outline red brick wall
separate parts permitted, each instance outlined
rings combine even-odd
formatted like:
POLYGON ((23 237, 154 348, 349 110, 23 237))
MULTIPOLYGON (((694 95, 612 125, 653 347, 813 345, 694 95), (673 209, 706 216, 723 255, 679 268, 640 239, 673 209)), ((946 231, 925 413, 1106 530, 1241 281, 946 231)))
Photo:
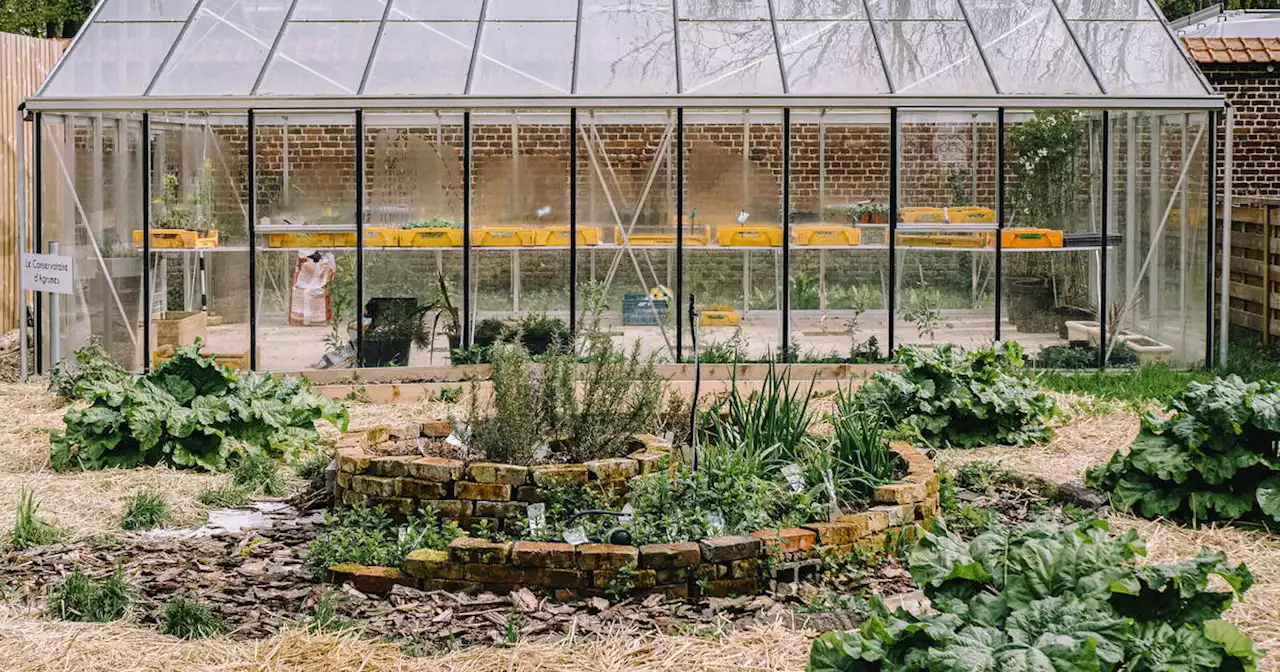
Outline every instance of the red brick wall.
MULTIPOLYGON (((1214 87, 1225 96, 1235 109, 1233 192, 1236 197, 1280 197, 1280 155, 1276 152, 1280 144, 1280 80, 1274 64, 1201 64, 1201 69, 1214 87)), ((1219 124, 1218 188, 1221 195, 1225 151, 1225 125, 1219 124)))

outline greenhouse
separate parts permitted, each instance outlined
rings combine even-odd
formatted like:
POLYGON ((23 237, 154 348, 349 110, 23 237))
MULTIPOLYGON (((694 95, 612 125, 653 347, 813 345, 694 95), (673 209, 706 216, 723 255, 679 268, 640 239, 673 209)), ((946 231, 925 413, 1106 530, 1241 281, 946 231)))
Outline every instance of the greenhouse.
POLYGON ((484 346, 515 333, 535 352, 587 327, 671 361, 692 361, 695 347, 711 361, 878 361, 900 344, 1018 342, 1047 365, 1071 355, 1095 365, 1136 361, 1198 366, 1214 359, 1217 128, 1225 109, 1147 0, 105 0, 22 115, 34 156, 28 195, 37 217, 26 251, 71 257, 75 277, 69 294, 29 293, 40 371, 97 335, 118 361, 140 371, 196 338, 220 358, 245 368, 291 372, 338 367, 430 366, 484 361, 484 346))

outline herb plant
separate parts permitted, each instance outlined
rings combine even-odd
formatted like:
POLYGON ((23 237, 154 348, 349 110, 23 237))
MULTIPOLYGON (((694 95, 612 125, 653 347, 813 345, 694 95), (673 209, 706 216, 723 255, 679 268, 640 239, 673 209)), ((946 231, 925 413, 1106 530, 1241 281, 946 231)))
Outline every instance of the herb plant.
POLYGON ((226 470, 232 457, 263 450, 273 457, 293 460, 316 437, 313 422, 323 417, 345 428, 347 415, 342 405, 312 393, 306 380, 251 373, 241 374, 199 353, 199 342, 179 348, 175 356, 146 375, 93 385, 89 395, 90 407, 70 410, 65 417, 65 429, 52 437, 51 463, 56 470, 122 468, 161 464, 216 472, 226 470))
POLYGON ((856 397, 861 407, 890 418, 898 432, 931 446, 973 447, 993 444, 1024 445, 1049 440, 1052 434, 1046 423, 1057 412, 1054 401, 1017 372, 1023 365, 1021 346, 1015 342, 1006 342, 997 348, 967 351, 946 344, 927 350, 905 345, 894 354, 903 365, 903 370, 878 373, 857 391, 856 397))
POLYGON ((1113 506, 1149 517, 1162 517, 1191 522, 1239 519, 1271 523, 1280 522, 1280 461, 1275 450, 1280 440, 1280 385, 1272 382, 1247 383, 1235 375, 1205 383, 1191 382, 1185 391, 1175 396, 1163 414, 1147 413, 1142 430, 1126 452, 1117 452, 1107 464, 1093 468, 1086 475, 1087 484, 1111 492, 1113 506))
POLYGON ((1235 598, 1250 587, 1253 577, 1244 565, 1231 566, 1223 553, 1203 551, 1194 559, 1171 565, 1138 566, 1133 563, 1146 549, 1134 530, 1113 538, 1102 520, 1066 526, 1041 521, 1009 528, 997 526, 966 543, 939 524, 910 555, 908 567, 935 610, 918 618, 901 609, 891 614, 878 599, 869 618, 857 632, 827 632, 812 644, 809 672, 1021 672, 1035 670, 1062 672, 1196 672, 1253 670, 1260 655, 1250 640, 1221 616, 1235 598), (1225 593, 1206 589, 1211 576, 1219 577, 1231 590, 1225 593))
POLYGON ((23 550, 59 542, 64 538, 65 534, 62 528, 43 519, 38 513, 39 505, 35 502, 33 493, 24 488, 20 492, 19 503, 13 528, 10 533, 10 547, 15 550, 23 550))
POLYGON ((312 541, 307 553, 306 565, 316 577, 323 577, 330 567, 346 563, 374 566, 400 566, 408 553, 420 549, 444 549, 455 538, 463 534, 454 521, 441 521, 434 509, 427 508, 412 516, 402 525, 392 520, 385 507, 377 506, 369 508, 348 508, 326 514, 326 523, 329 529, 312 541))
POLYGON ((813 392, 813 380, 805 390, 792 385, 789 370, 782 370, 771 364, 759 390, 744 396, 740 391, 735 375, 728 395, 703 416, 708 419, 707 442, 727 446, 734 446, 747 459, 751 461, 760 476, 771 476, 786 463, 796 461, 814 417, 809 407, 813 392))
POLYGON ((210 637, 223 633, 228 629, 225 620, 206 604, 183 597, 175 597, 166 604, 160 618, 159 626, 162 633, 185 639, 198 639, 210 637))

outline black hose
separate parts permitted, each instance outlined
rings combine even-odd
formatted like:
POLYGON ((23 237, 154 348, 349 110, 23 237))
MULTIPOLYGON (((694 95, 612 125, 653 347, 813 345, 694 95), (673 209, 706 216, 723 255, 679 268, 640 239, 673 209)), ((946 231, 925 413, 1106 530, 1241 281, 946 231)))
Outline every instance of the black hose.
POLYGON ((697 333, 696 304, 695 295, 691 293, 689 299, 689 319, 693 356, 695 367, 695 376, 690 415, 690 444, 692 453, 693 469, 696 473, 699 467, 697 423, 698 401, 700 392, 701 364, 698 349, 697 333))

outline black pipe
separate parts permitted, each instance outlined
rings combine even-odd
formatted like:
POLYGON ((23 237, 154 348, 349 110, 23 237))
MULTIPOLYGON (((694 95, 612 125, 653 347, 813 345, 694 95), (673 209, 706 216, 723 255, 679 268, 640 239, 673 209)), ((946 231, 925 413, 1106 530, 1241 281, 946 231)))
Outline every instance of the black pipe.
POLYGON ((899 129, 898 108, 890 108, 890 124, 891 128, 890 151, 889 203, 887 243, 888 247, 888 294, 886 306, 888 310, 888 352, 891 358, 896 342, 896 287, 897 269, 896 246, 897 215, 899 207, 899 165, 899 129))
MULTIPOLYGON (((33 145, 34 161, 34 173, 36 177, 36 186, 33 198, 33 209, 35 217, 34 237, 32 250, 36 253, 43 253, 43 182, 44 175, 43 166, 43 113, 36 111, 34 121, 34 141, 33 145)), ((43 298, 41 292, 34 292, 33 297, 34 302, 35 354, 34 368, 37 375, 43 374, 43 298)))
POLYGON ((472 241, 471 232, 472 228, 471 209, 472 195, 471 191, 472 173, 472 123, 470 111, 465 111, 463 115, 464 133, 463 156, 463 185, 462 189, 463 201, 463 254, 462 265, 463 275, 461 332, 461 345, 464 350, 470 348, 472 341, 471 316, 471 263, 472 241))
POLYGON ((152 309, 151 256, 151 199, 153 160, 153 150, 150 132, 150 113, 143 113, 141 120, 143 167, 141 179, 142 219, 143 232, 142 241, 143 254, 142 261, 142 289, 144 322, 142 355, 144 372, 150 371, 152 309))
POLYGON ((365 138, 363 110, 355 110, 355 132, 356 136, 355 151, 356 208, 355 219, 356 235, 355 304, 354 309, 357 327, 356 356, 357 366, 362 366, 365 360, 363 356, 365 342, 364 325, 364 253, 365 203, 365 138))
POLYGON ((247 216, 249 292, 249 354, 250 370, 256 371, 258 367, 257 347, 258 301, 257 274, 256 270, 257 254, 256 223, 257 217, 257 179, 256 172, 257 160, 256 116, 255 111, 250 109, 247 116, 247 148, 249 164, 247 192, 248 198, 247 216))
POLYGON ((569 329, 571 338, 576 342, 577 331, 578 295, 578 239, 577 205, 578 185, 577 147, 578 125, 578 109, 573 107, 570 111, 569 166, 570 191, 569 196, 569 290, 569 329))
POLYGON ((1102 133, 1103 157, 1101 215, 1101 234, 1099 258, 1100 270, 1100 278, 1098 319, 1100 331, 1099 341, 1098 364, 1099 369, 1107 368, 1108 296, 1108 259, 1109 245, 1108 236, 1111 194, 1111 173, 1113 165, 1110 111, 1104 110, 1102 114, 1102 133))
POLYGON ((700 392, 701 370, 701 364, 698 352, 696 323, 696 296, 691 292, 689 299, 689 308, 688 313, 689 317, 695 375, 693 394, 691 402, 690 419, 690 444, 692 456, 693 470, 697 471, 699 467, 697 424, 698 401, 700 392))
POLYGON ((780 349, 783 361, 791 361, 794 357, 790 347, 791 341, 790 314, 790 290, 789 285, 790 271, 791 223, 790 190, 791 146, 791 108, 783 108, 782 161, 782 271, 780 312, 781 310, 781 342, 780 349))

